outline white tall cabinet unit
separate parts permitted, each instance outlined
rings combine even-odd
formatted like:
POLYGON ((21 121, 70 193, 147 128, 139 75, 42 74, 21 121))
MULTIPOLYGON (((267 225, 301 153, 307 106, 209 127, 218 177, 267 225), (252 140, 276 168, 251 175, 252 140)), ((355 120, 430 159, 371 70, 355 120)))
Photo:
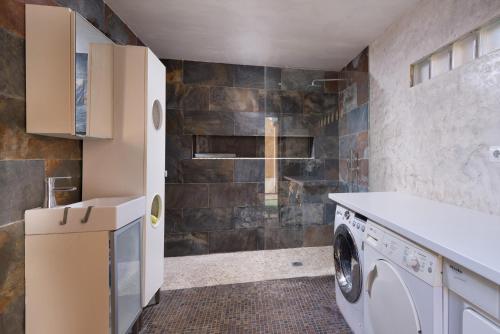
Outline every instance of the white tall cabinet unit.
POLYGON ((142 254, 142 306, 146 306, 160 288, 163 282, 164 230, 165 150, 165 103, 166 71, 164 66, 148 48, 133 46, 114 46, 114 106, 113 139, 102 141, 84 141, 83 146, 83 199, 111 196, 127 196, 142 195, 146 197, 145 217, 142 228, 143 249, 142 254))

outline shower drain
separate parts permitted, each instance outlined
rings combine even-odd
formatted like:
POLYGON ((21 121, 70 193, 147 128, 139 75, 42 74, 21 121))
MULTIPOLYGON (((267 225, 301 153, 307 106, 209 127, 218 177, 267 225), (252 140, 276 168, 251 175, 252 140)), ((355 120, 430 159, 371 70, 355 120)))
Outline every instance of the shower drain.
POLYGON ((303 263, 299 261, 295 261, 297 262, 292 262, 292 266, 296 267, 303 266, 303 263))

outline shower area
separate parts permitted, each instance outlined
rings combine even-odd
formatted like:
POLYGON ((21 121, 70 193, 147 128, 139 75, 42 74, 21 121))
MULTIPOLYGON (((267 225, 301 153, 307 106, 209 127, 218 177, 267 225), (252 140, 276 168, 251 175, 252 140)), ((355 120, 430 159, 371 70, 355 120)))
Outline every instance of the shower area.
POLYGON ((177 256, 331 245, 333 237, 333 224, 335 205, 327 197, 330 192, 355 192, 368 190, 368 49, 364 51, 340 71, 322 71, 173 60, 163 60, 167 68, 166 163, 165 257, 177 256))

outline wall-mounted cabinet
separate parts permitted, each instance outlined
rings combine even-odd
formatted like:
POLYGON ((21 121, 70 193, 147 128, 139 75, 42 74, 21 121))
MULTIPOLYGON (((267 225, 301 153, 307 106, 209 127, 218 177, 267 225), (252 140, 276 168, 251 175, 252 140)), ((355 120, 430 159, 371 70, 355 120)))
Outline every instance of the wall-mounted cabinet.
POLYGON ((44 135, 79 139, 87 137, 98 138, 112 138, 113 108, 113 42, 77 13, 67 8, 35 5, 26 5, 26 76, 27 132, 44 135))

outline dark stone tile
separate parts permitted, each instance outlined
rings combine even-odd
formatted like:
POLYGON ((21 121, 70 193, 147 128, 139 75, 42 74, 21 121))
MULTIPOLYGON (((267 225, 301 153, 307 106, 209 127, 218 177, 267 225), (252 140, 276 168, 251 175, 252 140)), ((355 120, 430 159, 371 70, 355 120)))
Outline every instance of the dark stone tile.
POLYGON ((369 130, 368 129, 369 118, 368 111, 368 105, 367 104, 355 109, 347 114, 347 118, 348 132, 349 134, 356 133, 369 130))
POLYGON ((341 94, 342 105, 342 114, 345 114, 350 112, 358 107, 357 100, 357 88, 356 84, 352 84, 343 90, 341 94))
POLYGON ((315 225, 311 226, 307 226, 304 230, 304 236, 303 247, 311 247, 328 246, 333 245, 333 240, 334 230, 333 226, 329 225, 315 225))
POLYGON ((311 137, 317 135, 321 128, 321 115, 311 115, 284 115, 279 118, 279 132, 281 136, 294 136, 311 137))
POLYGON ((235 160, 234 179, 235 182, 264 182, 264 174, 265 160, 259 160, 235 160))
POLYGON ((165 169, 167 172, 167 176, 165 179, 165 183, 169 184, 174 183, 181 183, 183 182, 182 177, 182 171, 181 160, 175 157, 167 156, 165 160, 165 169))
POLYGON ((260 66, 238 65, 234 65, 234 87, 257 88, 264 89, 264 67, 260 66))
POLYGON ((302 114, 303 110, 303 95, 301 92, 291 91, 267 91, 266 108, 266 115, 291 114, 302 114))
POLYGON ((78 190, 70 192, 56 192, 56 200, 58 205, 65 205, 75 203, 81 201, 82 183, 82 160, 45 160, 45 177, 62 176, 71 176, 72 180, 60 180, 56 182, 56 186, 74 186, 78 190))
POLYGON ((304 113, 314 113, 325 114, 330 113, 332 114, 337 111, 338 107, 338 94, 325 93, 319 92, 307 92, 304 96, 304 113))
POLYGON ((262 205, 262 201, 259 197, 258 187, 258 183, 221 183, 219 184, 210 184, 209 190, 210 200, 209 198, 210 207, 233 207, 258 206, 262 205))
POLYGON ((166 107, 167 109, 171 109, 182 108, 182 100, 184 96, 185 90, 185 86, 181 83, 175 82, 169 83, 171 82, 167 82, 166 87, 166 107))
POLYGON ((264 95, 263 91, 253 89, 220 87, 210 87, 210 110, 213 111, 236 112, 263 112, 264 95))
POLYGON ((323 90, 322 86, 312 86, 311 84, 314 79, 320 79, 324 78, 324 72, 315 70, 290 69, 282 69, 281 77, 282 81, 281 89, 286 90, 312 91, 321 91, 323 90))
POLYGON ((169 135, 182 135, 183 133, 183 114, 182 110, 176 109, 166 109, 165 114, 165 122, 166 134, 169 135))
POLYGON ((358 154, 359 159, 367 159, 369 154, 368 137, 368 132, 366 131, 355 134, 343 136, 339 138, 339 157, 342 159, 349 159, 351 150, 358 154))
POLYGON ((129 28, 111 9, 109 6, 105 5, 105 18, 106 28, 105 30, 108 37, 116 43, 122 45, 137 45, 137 38, 133 32, 129 28))
POLYGON ((208 185, 204 184, 166 184, 165 195, 165 202, 166 208, 204 208, 208 207, 208 185))
POLYGON ((295 206, 300 205, 299 189, 301 186, 297 182, 285 181, 278 181, 278 196, 279 206, 295 206))
POLYGON ((339 159, 325 159, 325 179, 328 180, 339 180, 339 159))
POLYGON ((274 249, 293 248, 302 247, 303 243, 303 231, 302 227, 298 227, 294 228, 270 228, 265 230, 265 249, 274 249))
POLYGON ((284 158, 311 158, 311 146, 312 138, 308 137, 280 137, 279 140, 279 157, 284 158))
POLYGON ((331 181, 322 180, 316 181, 304 182, 303 186, 299 188, 299 196, 301 203, 327 203, 331 200, 328 199, 328 194, 334 192, 339 192, 339 185, 338 181, 331 181))
POLYGON ((186 135, 167 135, 165 138, 166 142, 165 149, 165 155, 167 160, 171 158, 182 160, 180 159, 191 159, 193 155, 193 141, 192 136, 186 135))
POLYGON ((348 163, 348 160, 346 159, 340 159, 339 162, 339 181, 344 183, 348 183, 349 181, 348 163))
POLYGON ((200 86, 190 85, 189 86, 185 85, 181 105, 184 110, 201 111, 209 111, 209 88, 200 86))
POLYGON ((165 212, 165 235, 168 233, 172 233, 176 232, 176 227, 182 224, 182 209, 166 209, 165 212))
POLYGON ((293 160, 280 160, 280 175, 283 177, 287 176, 292 177, 298 177, 306 179, 311 179, 320 180, 324 179, 324 161, 317 159, 305 159, 303 160, 295 159, 293 160))
POLYGON ((329 200, 326 204, 325 202, 324 211, 324 223, 327 225, 331 225, 333 226, 335 222, 335 215, 337 204, 331 200, 329 200))
POLYGON ((322 159, 327 159, 338 158, 339 154, 339 138, 336 136, 319 136, 314 138, 314 150, 315 158, 322 159))
MULTIPOLYGON (((339 81, 329 81, 324 83, 324 91, 327 93, 339 93, 341 90, 341 86, 339 81)), ((325 73, 325 79, 336 79, 341 78, 341 72, 329 71, 325 73)))
POLYGON ((44 160, 5 160, 0 162, 0 226, 6 224, 23 219, 25 210, 43 206, 44 192, 44 160))
POLYGON ((226 86, 230 87, 233 85, 234 77, 234 66, 229 64, 211 63, 206 62, 184 61, 183 64, 183 80, 185 84, 213 85, 214 86, 226 86))
MULTIPOLYGON (((10 32, 19 36, 20 37, 24 37, 25 33, 25 6, 24 1, 10 0, 4 0, 0 2, 0 26, 10 32)), ((46 1, 50 3, 50 0, 46 1)))
POLYGON ((192 159, 182 161, 182 178, 184 183, 208 183, 231 182, 233 181, 234 164, 234 160, 212 160, 192 159))
POLYGON ((0 27, 0 95, 25 99, 25 56, 24 39, 11 33, 0 27))
POLYGON ((70 8, 74 10, 84 17, 93 25, 100 30, 103 31, 105 30, 105 20, 104 16, 105 12, 104 6, 106 6, 102 0, 56 0, 57 4, 61 6, 70 8))
POLYGON ((289 227, 304 226, 315 224, 323 224, 324 214, 324 205, 321 203, 315 203, 313 204, 303 204, 300 206, 284 206, 280 208, 280 220, 281 226, 285 227, 289 227))
POLYGON ((11 334, 24 333, 25 329, 24 325, 25 317, 25 288, 24 269, 25 265, 24 260, 24 222, 20 221, 0 228, 0 325, 0 333, 11 334))
POLYGON ((234 130, 236 136, 263 136, 265 133, 265 113, 234 112, 234 130))
POLYGON ((166 69, 166 82, 169 83, 181 83, 182 81, 183 75, 182 71, 183 67, 182 60, 164 59, 161 60, 164 65, 165 65, 166 69))
POLYGON ((24 100, 19 99, 2 97, 0 95, 0 160, 9 159, 81 159, 81 141, 62 139, 51 137, 28 134, 25 131, 26 113, 24 100))
POLYGON ((173 257, 178 256, 197 255, 208 254, 209 251, 208 246, 208 233, 198 232, 193 233, 183 233, 167 234, 166 238, 165 243, 164 253, 165 257, 173 257))
POLYGON ((277 90, 281 89, 281 68, 273 67, 266 67, 265 70, 265 89, 271 90, 272 89, 277 90))
POLYGON ((359 186, 363 189, 363 193, 368 191, 369 183, 369 160, 367 159, 361 159, 360 161, 359 182, 359 186))
POLYGON ((233 213, 232 208, 197 208, 189 209, 187 208, 183 210, 183 219, 182 223, 176 226, 177 232, 199 232, 216 231, 233 229, 232 216, 233 213))
POLYGON ((218 231, 209 233, 209 247, 210 253, 220 253, 229 252, 246 251, 259 250, 258 246, 263 243, 258 240, 262 233, 259 233, 259 229, 238 229, 236 230, 218 231))
POLYGON ((266 209, 262 207, 237 207, 233 209, 232 223, 236 229, 247 228, 265 227, 266 212, 266 209))
POLYGON ((336 119, 336 113, 332 113, 334 114, 327 114, 327 121, 325 126, 324 124, 323 134, 329 136, 338 136, 339 134, 339 123, 336 119))
POLYGON ((184 111, 184 134, 207 135, 213 135, 230 136, 234 134, 234 121, 232 113, 226 112, 207 111, 199 112, 190 112, 184 111))

